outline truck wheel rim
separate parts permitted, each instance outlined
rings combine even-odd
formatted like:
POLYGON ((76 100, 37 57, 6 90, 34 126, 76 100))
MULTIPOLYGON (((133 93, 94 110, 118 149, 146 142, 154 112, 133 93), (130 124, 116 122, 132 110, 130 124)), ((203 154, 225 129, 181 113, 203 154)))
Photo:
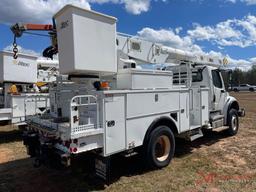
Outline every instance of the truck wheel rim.
POLYGON ((171 144, 169 138, 167 136, 163 135, 163 136, 158 137, 155 147, 155 156, 157 160, 161 162, 165 161, 168 157, 170 152, 171 146, 171 144))
POLYGON ((237 120, 236 116, 232 116, 231 122, 233 130, 236 131, 237 127, 237 120))

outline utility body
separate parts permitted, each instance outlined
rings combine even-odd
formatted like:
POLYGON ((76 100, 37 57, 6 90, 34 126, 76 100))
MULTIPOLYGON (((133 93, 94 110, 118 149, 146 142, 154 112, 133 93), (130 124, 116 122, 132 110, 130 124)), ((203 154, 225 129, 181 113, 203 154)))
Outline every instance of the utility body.
POLYGON ((168 47, 133 36, 116 33, 116 18, 69 5, 58 12, 54 17, 56 24, 55 30, 58 41, 58 49, 60 65, 60 73, 68 75, 67 79, 60 76, 50 89, 50 110, 40 116, 33 116, 28 119, 28 127, 24 135, 24 143, 27 147, 30 155, 36 158, 36 165, 49 161, 47 159, 56 155, 62 164, 69 166, 78 154, 93 152, 100 157, 96 162, 96 169, 98 174, 105 178, 108 163, 104 161, 113 155, 121 153, 127 154, 139 151, 145 155, 145 159, 149 166, 159 168, 167 166, 173 157, 176 137, 181 137, 192 141, 203 136, 204 131, 225 127, 228 134, 233 135, 237 134, 239 123, 238 116, 244 116, 244 110, 240 108, 236 99, 228 95, 225 90, 223 80, 219 68, 223 66, 222 59, 202 56, 168 47), (159 64, 165 64, 161 70, 149 70, 138 68, 140 64, 154 65, 159 64))

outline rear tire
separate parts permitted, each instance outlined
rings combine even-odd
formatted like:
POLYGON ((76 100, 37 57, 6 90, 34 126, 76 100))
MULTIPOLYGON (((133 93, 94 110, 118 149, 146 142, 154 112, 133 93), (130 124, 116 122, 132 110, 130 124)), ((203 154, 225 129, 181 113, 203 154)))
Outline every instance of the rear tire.
POLYGON ((235 87, 234 92, 238 92, 238 89, 236 88, 235 87))
POLYGON ((229 128, 227 130, 228 135, 233 136, 237 134, 239 127, 239 122, 238 113, 236 109, 230 109, 228 116, 228 124, 229 128))
POLYGON ((162 168, 168 166, 174 155, 175 147, 175 140, 174 135, 170 128, 166 126, 159 126, 156 128, 151 132, 149 140, 146 147, 146 160, 148 161, 148 165, 153 168, 162 168))
POLYGON ((254 92, 254 88, 250 88, 249 90, 250 92, 254 92))

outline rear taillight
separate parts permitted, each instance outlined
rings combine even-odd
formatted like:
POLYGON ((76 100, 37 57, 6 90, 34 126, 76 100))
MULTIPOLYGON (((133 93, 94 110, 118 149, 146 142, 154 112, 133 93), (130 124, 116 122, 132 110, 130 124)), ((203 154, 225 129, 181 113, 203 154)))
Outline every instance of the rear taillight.
POLYGON ((72 152, 75 153, 77 152, 77 148, 76 147, 74 148, 70 147, 69 150, 71 154, 72 152))

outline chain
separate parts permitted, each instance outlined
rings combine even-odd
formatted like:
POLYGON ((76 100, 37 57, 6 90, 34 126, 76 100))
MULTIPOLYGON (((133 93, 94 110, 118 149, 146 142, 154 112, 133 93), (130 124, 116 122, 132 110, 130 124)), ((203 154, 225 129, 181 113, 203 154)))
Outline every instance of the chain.
POLYGON ((16 59, 18 58, 18 47, 16 41, 16 35, 14 36, 13 47, 13 58, 16 59))

